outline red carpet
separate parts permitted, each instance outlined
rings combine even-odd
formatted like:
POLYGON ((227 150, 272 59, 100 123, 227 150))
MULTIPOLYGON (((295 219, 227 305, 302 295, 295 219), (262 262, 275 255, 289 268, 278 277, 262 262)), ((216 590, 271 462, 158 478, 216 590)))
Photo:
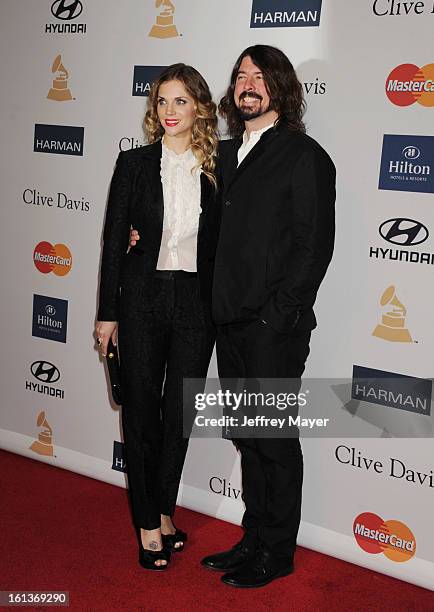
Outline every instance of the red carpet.
POLYGON ((0 590, 66 590, 70 592, 70 611, 114 610, 160 612, 164 610, 269 611, 301 612, 308 611, 430 611, 434 610, 434 598, 432 592, 302 548, 298 549, 296 573, 261 589, 249 590, 232 589, 220 583, 219 575, 201 568, 198 563, 203 555, 229 547, 239 538, 240 530, 236 526, 179 508, 176 517, 177 524, 189 532, 190 540, 185 552, 175 555, 169 571, 156 575, 141 569, 137 562, 135 537, 130 524, 126 490, 12 454, 0 451, 1 519, 1 547, 0 590))

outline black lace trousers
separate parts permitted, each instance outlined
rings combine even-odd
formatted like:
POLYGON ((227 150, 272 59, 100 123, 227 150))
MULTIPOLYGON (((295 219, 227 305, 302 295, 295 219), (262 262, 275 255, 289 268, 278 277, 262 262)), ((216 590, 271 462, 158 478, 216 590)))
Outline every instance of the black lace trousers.
POLYGON ((214 345, 214 330, 208 308, 200 299, 198 278, 193 277, 168 279, 154 278, 149 281, 152 285, 151 290, 147 286, 145 300, 139 289, 122 290, 119 329, 119 343, 123 399, 122 420, 130 498, 135 526, 150 530, 160 526, 160 514, 173 516, 183 466, 189 440, 183 437, 183 378, 205 378, 214 345), (128 300, 128 307, 122 308, 122 300, 128 300))

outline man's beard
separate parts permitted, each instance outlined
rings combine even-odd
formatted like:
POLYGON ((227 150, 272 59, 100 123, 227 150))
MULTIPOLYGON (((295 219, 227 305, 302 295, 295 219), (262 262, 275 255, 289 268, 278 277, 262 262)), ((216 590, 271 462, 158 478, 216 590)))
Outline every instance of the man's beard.
MULTIPOLYGON (((249 121, 257 118, 268 112, 270 109, 270 105, 265 109, 260 106, 256 111, 251 108, 242 108, 241 106, 237 107, 238 111, 239 117, 242 121, 249 121)), ((262 102, 263 98, 261 96, 257 95, 247 92, 243 92, 239 97, 239 103, 241 104, 242 100, 246 97, 252 97, 262 102)))

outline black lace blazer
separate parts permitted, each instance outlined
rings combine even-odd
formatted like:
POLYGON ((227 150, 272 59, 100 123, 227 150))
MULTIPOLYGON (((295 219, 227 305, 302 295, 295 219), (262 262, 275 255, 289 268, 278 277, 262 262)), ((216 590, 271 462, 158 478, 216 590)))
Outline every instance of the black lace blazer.
MULTIPOLYGON (((119 321, 119 296, 125 292, 134 299, 146 300, 146 292, 158 260, 162 234, 164 211, 162 183, 160 175, 161 142, 119 153, 110 188, 103 237, 103 249, 100 278, 98 321, 119 321), (140 235, 140 242, 127 253, 128 248, 130 227, 137 229, 140 235)), ((214 260, 217 241, 220 213, 220 205, 214 187, 206 176, 201 174, 201 212, 199 224, 197 263, 202 300, 211 302, 211 292, 214 260)))

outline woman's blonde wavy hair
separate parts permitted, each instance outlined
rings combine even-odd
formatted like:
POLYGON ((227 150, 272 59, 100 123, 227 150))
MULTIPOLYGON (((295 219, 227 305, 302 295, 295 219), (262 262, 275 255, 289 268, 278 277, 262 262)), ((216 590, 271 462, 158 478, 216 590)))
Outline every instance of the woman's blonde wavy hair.
POLYGON ((193 98, 196 108, 196 116, 192 130, 192 141, 191 148, 198 162, 196 167, 202 167, 202 171, 216 187, 216 157, 218 141, 217 114, 217 108, 213 100, 207 83, 196 69, 182 63, 177 63, 166 68, 152 86, 149 95, 147 109, 143 124, 144 130, 148 138, 148 142, 151 144, 161 140, 164 134, 164 130, 158 118, 157 110, 159 89, 162 83, 175 80, 180 81, 184 86, 189 95, 193 98))

